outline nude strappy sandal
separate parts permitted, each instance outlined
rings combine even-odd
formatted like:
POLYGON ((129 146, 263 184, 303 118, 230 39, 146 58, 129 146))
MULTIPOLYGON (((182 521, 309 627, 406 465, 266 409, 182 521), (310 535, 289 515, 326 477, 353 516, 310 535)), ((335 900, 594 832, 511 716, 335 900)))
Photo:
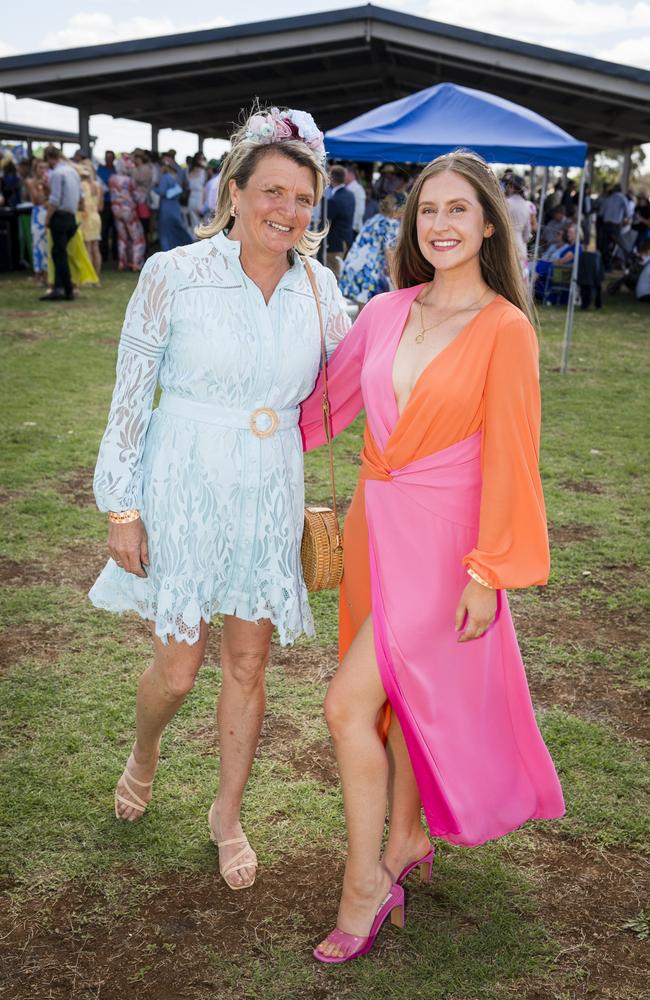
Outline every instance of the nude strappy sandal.
POLYGON ((235 891, 252 887, 255 881, 255 875, 250 883, 239 885, 234 884, 227 878, 233 871, 239 871, 245 868, 252 868, 257 869, 258 865, 256 854, 250 846, 248 839, 244 833, 241 837, 221 841, 217 840, 212 827, 212 814, 214 807, 213 802, 208 813, 208 819, 210 834, 210 840, 219 848, 232 845, 242 845, 242 849, 234 856, 226 866, 220 865, 219 869, 222 877, 230 889, 235 891), (243 860, 247 856, 249 860, 243 860))
POLYGON ((123 804, 135 809, 141 810, 142 816, 149 805, 133 790, 128 781, 142 788, 151 788, 153 784, 153 778, 148 782, 143 782, 134 778, 129 769, 129 765, 131 761, 135 762, 132 752, 127 761, 126 766, 118 783, 124 785, 132 799, 126 798, 118 793, 116 785, 115 796, 115 817, 126 822, 119 812, 118 807, 118 803, 123 804))

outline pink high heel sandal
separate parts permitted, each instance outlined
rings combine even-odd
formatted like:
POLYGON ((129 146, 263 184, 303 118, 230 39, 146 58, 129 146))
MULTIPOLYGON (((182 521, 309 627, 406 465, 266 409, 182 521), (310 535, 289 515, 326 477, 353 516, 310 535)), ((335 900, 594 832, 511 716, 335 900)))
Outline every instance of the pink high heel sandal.
POLYGON ((393 884, 389 893, 380 906, 375 917, 368 936, 364 937, 353 935, 342 931, 336 928, 329 934, 326 940, 343 950, 343 955, 333 956, 324 955, 317 947, 313 952, 314 958, 321 963, 334 964, 341 964, 367 954, 372 948, 383 924, 389 915, 393 925, 403 928, 405 920, 404 902, 404 890, 399 884, 393 884))
POLYGON ((404 867, 397 879, 397 883, 401 885, 409 874, 414 870, 419 867, 420 871, 420 882, 431 882, 432 876, 432 869, 436 847, 432 845, 430 851, 420 859, 404 867))

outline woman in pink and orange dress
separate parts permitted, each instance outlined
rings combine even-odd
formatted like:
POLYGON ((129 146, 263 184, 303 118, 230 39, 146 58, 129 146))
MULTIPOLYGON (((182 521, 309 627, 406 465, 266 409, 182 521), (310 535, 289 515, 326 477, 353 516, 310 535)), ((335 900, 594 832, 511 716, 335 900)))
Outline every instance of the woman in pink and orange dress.
MULTIPOLYGON (((421 824, 422 806, 432 836, 470 847, 508 833, 530 819, 559 817, 565 808, 557 775, 535 719, 504 588, 543 584, 548 577, 549 557, 544 504, 538 468, 540 420, 538 349, 507 206, 496 177, 479 156, 462 152, 438 158, 425 168, 408 199, 394 263, 396 291, 372 298, 329 363, 329 388, 335 434, 345 428, 365 406, 367 416, 360 479, 345 524, 345 568, 340 601, 340 667, 329 688, 325 708, 336 751, 343 788, 348 834, 348 853, 337 925, 313 953, 320 962, 341 963, 368 952, 386 916, 403 921, 403 880, 416 866, 430 876, 434 850, 421 824), (387 799, 390 819, 389 838, 380 857, 387 799)), ((321 380, 302 407, 301 429, 306 450, 322 444, 321 380)))

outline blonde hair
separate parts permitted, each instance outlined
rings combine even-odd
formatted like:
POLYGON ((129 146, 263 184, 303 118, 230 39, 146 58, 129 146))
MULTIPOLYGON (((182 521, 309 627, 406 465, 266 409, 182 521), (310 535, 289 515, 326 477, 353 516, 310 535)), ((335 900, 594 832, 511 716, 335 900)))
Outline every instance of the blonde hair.
MULTIPOLYGON (((218 195, 214 215, 210 221, 196 227, 195 232, 199 238, 209 238, 229 228, 232 224, 233 215, 229 181, 234 180, 240 190, 246 187, 258 164, 268 153, 280 153, 297 164, 311 170, 314 178, 314 194, 315 204, 320 203, 327 180, 327 174, 318 154, 303 141, 298 139, 285 139, 264 144, 249 139, 249 120, 255 115, 264 114, 264 109, 255 106, 246 116, 246 120, 231 135, 231 149, 223 161, 220 176, 218 195)), ((328 229, 316 231, 306 230, 293 249, 302 254, 313 255, 318 249, 328 229)))
POLYGON ((438 157, 427 165, 417 179, 408 197, 399 236, 392 260, 392 277, 397 288, 403 288, 430 281, 434 278, 435 268, 424 256, 419 246, 417 234, 417 211, 422 188, 427 180, 444 172, 450 171, 458 174, 471 184, 482 207, 485 223, 494 226, 493 236, 483 239, 479 254, 481 275, 488 286, 520 309, 534 325, 536 318, 517 254, 514 232, 504 193, 494 173, 483 159, 471 151, 458 150, 438 157))

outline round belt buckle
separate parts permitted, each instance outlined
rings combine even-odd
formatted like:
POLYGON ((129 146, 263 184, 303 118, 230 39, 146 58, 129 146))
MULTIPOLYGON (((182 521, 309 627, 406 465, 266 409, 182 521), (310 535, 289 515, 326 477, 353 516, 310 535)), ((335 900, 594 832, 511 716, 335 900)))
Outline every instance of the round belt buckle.
POLYGON ((252 411, 250 419, 250 430, 259 438, 267 438, 271 436, 277 431, 279 424, 279 418, 277 413, 272 408, 262 407, 252 411), (260 430, 257 426, 257 420, 260 415, 265 415, 269 417, 270 421, 270 426, 264 430, 260 430))

